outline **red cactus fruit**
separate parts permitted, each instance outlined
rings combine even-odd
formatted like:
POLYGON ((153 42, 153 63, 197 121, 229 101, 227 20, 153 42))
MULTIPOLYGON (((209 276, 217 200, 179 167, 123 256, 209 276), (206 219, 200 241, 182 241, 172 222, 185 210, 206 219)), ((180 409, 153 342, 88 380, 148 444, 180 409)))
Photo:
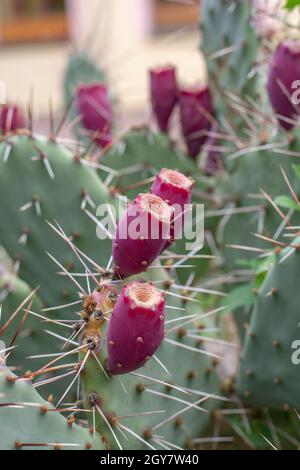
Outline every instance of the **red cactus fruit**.
POLYGON ((103 148, 110 144, 112 140, 112 129, 113 115, 111 102, 107 86, 99 82, 96 83, 80 85, 76 91, 76 103, 78 111, 81 116, 82 124, 93 135, 94 141, 103 148))
POLYGON ((151 100, 153 112, 160 130, 163 132, 167 132, 170 118, 176 104, 178 95, 176 77, 176 69, 172 66, 168 66, 164 67, 150 69, 150 86, 151 100))
POLYGON ((163 168, 156 177, 151 189, 152 193, 158 196, 170 205, 179 204, 183 208, 185 204, 190 204, 192 197, 192 189, 195 183, 193 179, 187 177, 183 174, 177 171, 163 168))
POLYGON ((123 288, 118 299, 109 322, 107 339, 108 357, 108 369, 113 374, 123 374, 136 370, 145 364, 154 354, 162 342, 164 335, 165 303, 164 294, 150 283, 132 282, 123 288))
POLYGON ((174 240, 182 230, 184 221, 184 217, 188 210, 188 205, 191 204, 192 196, 192 189, 195 183, 193 179, 187 177, 180 172, 168 169, 162 169, 156 177, 151 189, 152 193, 158 196, 168 204, 173 207, 174 211, 170 234, 171 238, 165 242, 164 249, 171 245, 174 240))
POLYGON ((269 68, 267 88, 271 104, 274 110, 277 115, 280 126, 287 131, 293 128, 295 124, 289 120, 296 120, 299 116, 299 94, 296 89, 299 88, 300 72, 300 40, 290 40, 282 42, 278 45, 272 57, 269 68), (298 101, 293 103, 293 94, 298 95, 298 101))
POLYGON ((201 149, 207 138, 207 134, 211 127, 212 123, 213 109, 211 95, 208 86, 201 86, 181 89, 179 93, 180 116, 182 131, 187 147, 189 155, 193 158, 197 157, 201 149))
POLYGON ((13 131, 24 127, 24 120, 22 110, 18 106, 14 105, 2 105, 0 113, 0 129, 5 133, 13 131))
POLYGON ((126 277, 146 271, 148 267, 160 253, 166 241, 170 236, 170 230, 173 213, 173 209, 160 198, 150 193, 138 195, 134 202, 130 204, 118 223, 115 236, 113 242, 112 252, 115 265, 115 273, 121 277, 126 277))

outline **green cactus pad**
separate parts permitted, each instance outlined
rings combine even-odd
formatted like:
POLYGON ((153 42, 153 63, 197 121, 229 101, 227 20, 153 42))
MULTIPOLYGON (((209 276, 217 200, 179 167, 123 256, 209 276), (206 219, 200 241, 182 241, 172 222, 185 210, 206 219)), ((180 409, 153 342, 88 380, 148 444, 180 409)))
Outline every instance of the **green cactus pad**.
POLYGON ((0 199, 6 203, 1 205, 0 214, 3 223, 0 238, 2 244, 18 268, 18 275, 33 288, 40 286, 39 295, 45 304, 52 307, 67 303, 80 288, 71 286, 66 276, 55 274, 59 271, 82 272, 82 267, 79 261, 71 258, 64 241, 45 223, 57 221, 63 228, 65 232, 83 252, 89 251, 89 255, 101 266, 106 266, 110 257, 111 243, 109 239, 98 241, 95 222, 87 215, 86 210, 94 216, 98 205, 110 202, 109 193, 93 169, 88 166, 86 161, 82 161, 64 147, 45 138, 20 135, 6 138, 0 145, 0 199), (57 266, 47 255, 46 251, 60 262, 63 268, 57 266), (47 161, 50 168, 46 169, 47 161))
POLYGON ((266 199, 262 198, 262 191, 268 194, 272 199, 279 194, 285 194, 288 187, 281 171, 282 167, 296 194, 299 189, 299 179, 296 175, 291 164, 298 164, 297 152, 299 148, 299 140, 297 132, 291 142, 284 134, 280 133, 267 143, 275 147, 271 149, 262 149, 254 152, 250 151, 236 159, 235 170, 220 183, 225 193, 231 193, 231 197, 237 209, 247 210, 249 208, 249 212, 234 214, 228 217, 224 227, 223 238, 225 266, 227 270, 236 268, 238 259, 248 259, 252 257, 253 253, 245 251, 240 251, 225 247, 229 244, 261 247, 261 241, 253 237, 253 233, 258 233, 262 230, 258 227, 264 227, 265 233, 274 234, 282 221, 280 217, 274 210, 266 199), (264 213, 260 215, 259 205, 264 213))
POLYGON ((80 450, 91 449, 100 450, 105 448, 98 434, 95 440, 88 430, 81 427, 66 420, 59 412, 50 410, 55 409, 52 404, 42 399, 29 381, 20 380, 7 368, 0 364, 0 450, 52 450, 56 449, 69 450, 80 450))
POLYGON ((299 239, 295 239, 291 246, 282 250, 258 293, 242 355, 242 360, 237 382, 237 390, 246 402, 256 406, 262 406, 274 408, 281 408, 287 405, 297 409, 300 405, 299 380, 299 365, 292 361, 297 339, 299 343, 299 307, 297 282, 300 263, 299 249, 293 247, 299 245, 299 239))
POLYGON ((229 109, 224 98, 224 92, 236 94, 241 98, 249 95, 254 98, 257 92, 257 76, 251 73, 257 59, 258 47, 258 39, 256 33, 252 27, 250 22, 252 9, 251 2, 247 2, 238 0, 202 0, 201 5, 201 47, 207 62, 209 82, 213 88, 215 96, 215 103, 220 115, 226 114, 229 109))
MULTIPOLYGON (((28 370, 37 367, 40 362, 36 361, 29 361, 26 356, 36 355, 41 353, 42 349, 51 351, 55 346, 55 340, 44 333, 45 324, 43 325, 38 317, 28 314, 22 328, 16 338, 17 347, 9 357, 8 361, 10 366, 17 366, 20 374, 24 373, 28 370)), ((7 321, 20 305, 29 297, 32 290, 26 283, 3 269, 0 275, 0 295, 3 300, 0 303, 2 305, 0 329, 7 321)), ((1 338, 8 346, 12 342, 20 324, 23 316, 30 303, 30 298, 24 305, 16 317, 6 329, 1 338)), ((32 304, 30 310, 40 315, 42 308, 42 302, 36 293, 32 299, 32 304)))

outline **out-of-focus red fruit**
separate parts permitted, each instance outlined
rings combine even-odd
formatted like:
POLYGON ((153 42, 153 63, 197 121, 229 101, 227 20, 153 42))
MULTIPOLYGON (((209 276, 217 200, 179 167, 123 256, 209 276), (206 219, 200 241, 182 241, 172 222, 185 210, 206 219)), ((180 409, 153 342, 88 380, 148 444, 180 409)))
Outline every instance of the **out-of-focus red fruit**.
POLYGON ((164 67, 150 69, 150 88, 152 109, 159 128, 163 132, 167 132, 170 118, 176 104, 178 96, 176 77, 176 69, 172 66, 168 66, 164 67))
POLYGON ((82 123, 86 130, 90 131, 95 141, 99 145, 104 148, 112 142, 112 134, 113 114, 111 102, 107 86, 98 82, 96 83, 80 85, 76 91, 76 103, 78 111, 81 117, 82 123))
POLYGON ((17 130, 24 127, 24 120, 22 110, 18 106, 14 105, 2 105, 0 112, 0 129, 5 133, 17 130))
POLYGON ((299 116, 299 92, 300 74, 300 40, 290 40, 282 42, 278 45, 271 59, 268 76, 267 88, 271 104, 277 116, 280 126, 287 131, 293 128, 295 124, 293 121, 297 120, 299 116))
POLYGON ((212 125, 213 109, 211 95, 208 86, 202 86, 200 87, 196 87, 184 88, 179 91, 180 117, 183 136, 185 140, 189 154, 192 158, 196 158, 200 152, 207 138, 207 134, 212 125))

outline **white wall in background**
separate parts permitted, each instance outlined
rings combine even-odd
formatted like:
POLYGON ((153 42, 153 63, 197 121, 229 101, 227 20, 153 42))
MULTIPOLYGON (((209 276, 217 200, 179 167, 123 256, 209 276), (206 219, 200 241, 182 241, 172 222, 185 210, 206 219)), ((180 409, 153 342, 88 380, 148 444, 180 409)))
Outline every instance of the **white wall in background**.
POLYGON ((108 40, 112 42, 112 47, 115 49, 119 47, 121 42, 125 46, 148 35, 152 30, 152 12, 153 0, 66 0, 67 7, 70 23, 70 29, 73 42, 79 46, 85 43, 86 40, 89 36, 95 43, 101 39, 105 42, 108 40))

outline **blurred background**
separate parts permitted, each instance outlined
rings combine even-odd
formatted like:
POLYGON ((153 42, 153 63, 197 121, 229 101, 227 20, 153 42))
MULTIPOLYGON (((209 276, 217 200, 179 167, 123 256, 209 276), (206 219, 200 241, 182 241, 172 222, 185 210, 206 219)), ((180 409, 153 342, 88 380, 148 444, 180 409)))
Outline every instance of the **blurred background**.
POLYGON ((198 50, 199 34, 198 29, 200 0, 22 0, 1 0, 0 13, 0 79, 6 83, 7 100, 26 105, 33 93, 35 119, 41 129, 47 123, 50 98, 55 114, 59 113, 63 106, 63 79, 70 53, 74 50, 87 49, 97 63, 105 72, 112 92, 116 99, 124 120, 132 123, 139 122, 147 110, 148 95, 147 84, 147 70, 152 66, 165 64, 169 62, 178 65, 178 75, 183 83, 201 82, 204 78, 204 65, 198 50))

